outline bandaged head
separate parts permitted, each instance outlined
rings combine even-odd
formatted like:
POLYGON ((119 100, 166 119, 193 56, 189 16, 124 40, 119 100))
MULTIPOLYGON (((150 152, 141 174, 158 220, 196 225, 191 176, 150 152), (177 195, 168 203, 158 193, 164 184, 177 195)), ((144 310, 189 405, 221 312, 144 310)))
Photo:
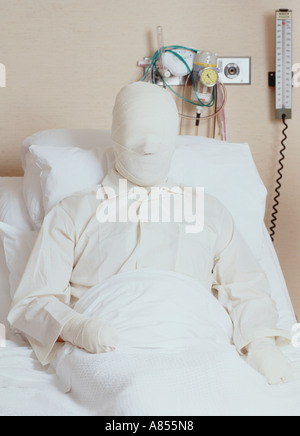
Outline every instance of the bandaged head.
POLYGON ((175 148, 176 138, 178 134, 179 120, 176 103, 168 91, 156 85, 143 82, 136 82, 123 88, 117 96, 113 112, 112 133, 112 138, 116 162, 116 169, 122 176, 138 186, 155 186, 166 180, 175 148))

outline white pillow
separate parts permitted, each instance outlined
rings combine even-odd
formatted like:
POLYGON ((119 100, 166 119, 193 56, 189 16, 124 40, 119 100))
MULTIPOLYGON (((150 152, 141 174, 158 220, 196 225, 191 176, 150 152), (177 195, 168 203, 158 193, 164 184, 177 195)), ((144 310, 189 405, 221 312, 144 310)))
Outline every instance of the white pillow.
POLYGON ((43 203, 43 195, 40 182, 40 175, 41 171, 39 167, 36 165, 35 158, 29 151, 25 158, 26 166, 26 170, 24 174, 24 178, 23 193, 24 199, 31 222, 33 228, 38 229, 41 227, 45 214, 43 203))
POLYGON ((26 160, 25 158, 31 145, 38 144, 41 146, 68 147, 77 147, 85 149, 104 148, 111 145, 110 136, 110 130, 88 129, 52 129, 50 130, 40 131, 26 138, 23 143, 22 148, 22 160, 23 170, 26 171, 27 167, 26 160))
POLYGON ((36 164, 35 158, 29 151, 30 146, 36 144, 42 147, 47 146, 51 146, 60 148, 69 147, 76 147, 84 149, 100 149, 104 151, 110 144, 110 132, 106 130, 86 129, 51 129, 53 130, 40 131, 25 139, 22 148, 22 162, 24 173, 24 199, 32 224, 35 229, 39 229, 45 216, 45 212, 43 204, 43 194, 40 180, 41 170, 36 164))
POLYGON ((96 185, 101 182, 108 171, 108 164, 105 151, 101 149, 87 150, 75 147, 59 147, 47 146, 43 147, 32 145, 29 150, 31 155, 35 162, 36 166, 40 168, 40 184, 43 196, 43 208, 46 215, 61 200, 85 189, 96 185))
POLYGON ((23 177, 6 177, 4 178, 0 178, 0 221, 7 223, 15 227, 22 229, 27 230, 31 229, 31 223, 30 219, 23 196, 23 177))
POLYGON ((173 158, 169 175, 172 180, 187 186, 195 186, 204 187, 206 192, 218 198, 231 213, 239 230, 248 244, 255 256, 260 259, 262 250, 265 212, 267 191, 258 173, 248 144, 229 143, 201 137, 181 136, 178 140, 177 148, 173 158))
POLYGON ((25 270, 28 261, 38 235, 38 231, 21 230, 13 227, 5 223, 0 223, 0 238, 2 241, 6 263, 9 273, 10 296, 13 297, 18 287, 25 270))

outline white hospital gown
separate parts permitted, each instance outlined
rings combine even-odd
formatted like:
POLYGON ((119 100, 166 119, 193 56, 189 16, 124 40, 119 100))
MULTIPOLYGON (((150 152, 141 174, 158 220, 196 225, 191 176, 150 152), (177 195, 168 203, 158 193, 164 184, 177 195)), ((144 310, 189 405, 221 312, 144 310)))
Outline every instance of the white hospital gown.
MULTIPOLYGON (((12 325, 26 335, 41 364, 49 364, 62 344, 57 342, 64 325, 73 315, 73 306, 87 290, 113 275, 123 272, 144 268, 160 269, 182 273, 200 281, 211 292, 215 291, 222 305, 228 310, 234 325, 234 341, 238 351, 242 353, 247 345, 255 339, 271 336, 281 338, 289 338, 289 333, 277 328, 278 315, 275 304, 270 296, 268 283, 263 271, 236 229, 230 214, 216 198, 205 195, 205 224, 202 233, 192 234, 186 233, 183 223, 153 223, 142 222, 100 223, 95 216, 100 203, 96 196, 99 186, 92 189, 75 195, 62 201, 46 217, 22 279, 13 301, 8 319, 12 325)), ((109 186, 118 191, 120 175, 113 170, 103 182, 103 186, 109 186)), ((134 186, 128 181, 128 190, 134 186)))

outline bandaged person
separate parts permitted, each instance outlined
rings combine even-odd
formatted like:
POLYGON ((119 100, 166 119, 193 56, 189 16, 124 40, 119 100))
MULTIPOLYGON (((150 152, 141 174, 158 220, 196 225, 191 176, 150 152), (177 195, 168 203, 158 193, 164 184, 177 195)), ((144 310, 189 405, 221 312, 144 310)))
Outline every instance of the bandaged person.
MULTIPOLYGON (((74 311, 74 304, 91 288, 114 275, 124 272, 147 268, 178 272, 198 280, 210 292, 214 292, 231 317, 234 328, 234 344, 241 355, 248 355, 249 364, 264 375, 270 384, 288 381, 292 378, 292 369, 277 345, 289 340, 289 333, 277 328, 278 314, 269 292, 269 286, 263 271, 238 232, 230 214, 218 200, 205 194, 204 230, 200 233, 186 235, 179 223, 145 222, 141 220, 125 220, 121 222, 98 222, 97 213, 104 199, 99 199, 99 186, 63 200, 46 217, 22 279, 13 301, 8 320, 12 325, 26 335, 41 363, 45 365, 52 361, 64 340, 91 353, 110 352, 118 346, 118 332, 103 319, 89 318, 74 311)), ((103 190, 109 192, 119 192, 120 181, 126 178, 128 191, 140 188, 168 187, 168 173, 175 146, 179 122, 176 104, 168 91, 152 84, 137 82, 123 88, 117 97, 113 113, 112 138, 116 161, 115 167, 102 182, 103 190)))

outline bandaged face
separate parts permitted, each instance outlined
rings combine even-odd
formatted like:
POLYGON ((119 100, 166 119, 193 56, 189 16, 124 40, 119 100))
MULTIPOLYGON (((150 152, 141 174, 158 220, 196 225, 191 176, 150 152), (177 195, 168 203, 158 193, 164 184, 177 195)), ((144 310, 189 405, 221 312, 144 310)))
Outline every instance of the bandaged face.
POLYGON ((158 86, 149 83, 137 82, 123 88, 117 97, 113 112, 112 135, 113 146, 116 159, 116 170, 125 178, 138 186, 155 186, 166 180, 175 148, 176 138, 178 134, 179 120, 176 103, 168 91, 158 86))

